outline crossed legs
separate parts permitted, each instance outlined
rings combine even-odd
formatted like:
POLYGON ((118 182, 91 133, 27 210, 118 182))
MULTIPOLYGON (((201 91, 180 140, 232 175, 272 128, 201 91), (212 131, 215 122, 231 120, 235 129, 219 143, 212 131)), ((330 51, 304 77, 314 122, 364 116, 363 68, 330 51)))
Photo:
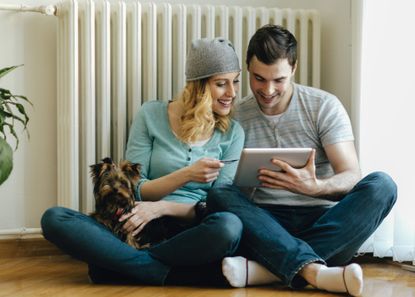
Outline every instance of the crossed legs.
POLYGON ((198 225, 191 227, 168 240, 149 249, 137 250, 123 242, 104 226, 85 214, 67 208, 55 207, 47 210, 42 217, 41 223, 44 237, 72 256, 89 264, 91 280, 98 282, 109 282, 118 279, 125 281, 144 284, 161 285, 165 284, 167 279, 174 280, 179 283, 192 277, 194 284, 205 279, 204 275, 197 275, 197 270, 201 265, 218 262, 224 257, 232 255, 238 246, 241 235, 242 225, 240 221, 234 214, 223 212, 209 215, 198 225), (182 268, 179 267, 195 267, 195 270, 182 268), (176 276, 172 275, 177 272, 176 276))
POLYGON ((367 176, 354 187, 338 204, 331 208, 323 211, 311 226, 300 231, 291 233, 285 228, 290 222, 271 210, 259 207, 252 203, 236 187, 226 187, 212 190, 208 197, 208 206, 213 210, 229 211, 237 215, 241 220, 244 226, 242 243, 249 251, 252 258, 265 267, 284 283, 294 288, 304 286, 308 283, 318 288, 336 292, 341 291, 356 295, 360 294, 363 284, 361 268, 356 264, 340 267, 327 267, 326 263, 330 266, 343 265, 348 263, 361 245, 376 229, 389 212, 396 200, 396 185, 388 175, 380 172, 376 172, 367 176), (332 287, 329 283, 338 285, 332 287))

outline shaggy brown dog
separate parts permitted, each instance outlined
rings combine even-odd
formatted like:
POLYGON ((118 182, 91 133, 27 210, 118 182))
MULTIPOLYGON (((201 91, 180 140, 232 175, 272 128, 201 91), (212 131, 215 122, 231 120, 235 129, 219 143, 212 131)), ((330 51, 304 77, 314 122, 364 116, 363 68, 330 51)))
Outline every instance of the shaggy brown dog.
POLYGON ((160 223, 160 219, 152 221, 135 237, 130 233, 126 235, 123 231, 122 226, 124 222, 119 222, 119 219, 122 215, 131 211, 135 204, 134 191, 140 178, 140 165, 125 160, 117 164, 113 162, 111 158, 104 158, 101 163, 90 166, 92 179, 94 184, 95 210, 91 216, 111 230, 117 236, 128 244, 138 249, 147 247, 152 243, 159 242, 165 238, 164 224, 160 223))

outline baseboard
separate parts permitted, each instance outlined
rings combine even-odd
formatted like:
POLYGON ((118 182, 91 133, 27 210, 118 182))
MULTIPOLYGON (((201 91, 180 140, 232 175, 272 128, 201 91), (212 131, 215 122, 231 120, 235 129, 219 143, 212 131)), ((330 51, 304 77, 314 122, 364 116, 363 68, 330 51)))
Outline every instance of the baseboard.
POLYGON ((63 255, 62 251, 42 237, 35 238, 29 238, 7 239, 0 239, 0 258, 10 258, 25 257, 46 256, 50 256, 63 255))
POLYGON ((410 271, 415 273, 415 265, 403 263, 401 263, 400 266, 402 269, 410 271))
POLYGON ((23 227, 25 228, 11 229, 0 229, 0 241, 6 239, 26 239, 39 238, 43 238, 41 229, 39 228, 27 228, 23 227))

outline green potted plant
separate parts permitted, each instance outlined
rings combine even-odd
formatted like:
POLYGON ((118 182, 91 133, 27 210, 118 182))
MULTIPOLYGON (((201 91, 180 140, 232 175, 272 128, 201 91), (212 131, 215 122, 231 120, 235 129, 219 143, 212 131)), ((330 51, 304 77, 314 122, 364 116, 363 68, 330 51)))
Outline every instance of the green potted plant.
MULTIPOLYGON (((19 139, 15 130, 15 125, 18 121, 23 125, 23 129, 28 133, 27 126, 29 120, 22 102, 25 101, 32 104, 25 96, 12 94, 9 90, 0 87, 0 185, 8 178, 13 168, 13 151, 7 140, 7 134, 12 135, 16 140, 15 150, 17 150, 19 143, 19 139)), ((0 79, 7 74, 22 65, 13 66, 0 69, 0 79)))

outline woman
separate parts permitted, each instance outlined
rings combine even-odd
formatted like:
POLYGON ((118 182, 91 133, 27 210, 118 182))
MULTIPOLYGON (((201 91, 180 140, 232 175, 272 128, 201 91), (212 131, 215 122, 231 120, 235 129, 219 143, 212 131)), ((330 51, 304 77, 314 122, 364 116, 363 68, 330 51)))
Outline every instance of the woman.
POLYGON ((90 217, 69 209, 57 207, 47 210, 41 220, 44 237, 68 253, 89 264, 89 276, 93 282, 125 281, 157 285, 166 284, 218 284, 223 280, 219 263, 222 258, 233 254, 238 246, 242 230, 242 224, 236 216, 227 212, 215 213, 202 217, 200 213, 200 202, 205 200, 208 190, 215 185, 232 182, 238 162, 227 163, 228 160, 238 159, 244 142, 244 133, 239 124, 231 119, 231 111, 239 85, 238 79, 240 71, 239 61, 231 43, 223 38, 195 40, 189 50, 186 66, 187 83, 181 95, 173 102, 153 101, 144 104, 140 109, 131 127, 126 156, 128 160, 141 164, 141 180, 136 190, 137 203, 131 212, 119 218, 126 221, 123 227, 126 232, 140 233, 148 222, 167 215, 174 222, 166 227, 173 229, 177 234, 166 240, 147 249, 137 250, 119 240, 110 231, 90 217), (214 269, 200 269, 200 265, 208 265, 214 269))

